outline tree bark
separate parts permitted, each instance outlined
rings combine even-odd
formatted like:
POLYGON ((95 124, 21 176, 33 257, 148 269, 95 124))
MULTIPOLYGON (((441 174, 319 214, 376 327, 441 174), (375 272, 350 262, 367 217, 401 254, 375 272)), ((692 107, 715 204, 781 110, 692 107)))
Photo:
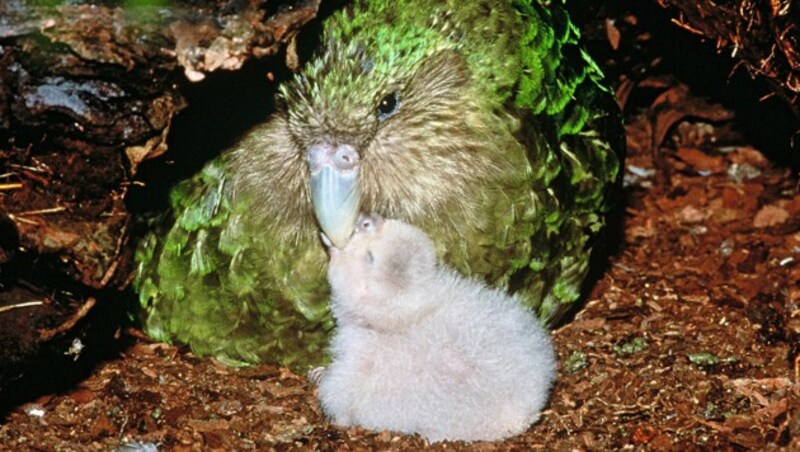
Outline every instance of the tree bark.
POLYGON ((176 114, 188 104, 181 88, 203 79, 209 72, 239 69, 246 61, 277 54, 317 12, 320 0, 276 2, 269 0, 137 0, 76 1, 0 0, 0 273, 0 394, 14 382, 39 378, 58 380, 89 346, 90 331, 102 333, 105 343, 119 326, 122 302, 104 303, 103 290, 126 287, 131 273, 134 243, 129 239, 132 220, 125 200, 140 162, 166 153, 167 137, 176 114), (115 317, 109 317, 109 305, 117 305, 115 317))
POLYGON ((300 27, 316 15, 318 0, 283 6, 268 16, 266 0, 221 2, 217 1, 167 2, 117 2, 142 6, 115 7, 73 3, 47 7, 34 0, 9 0, 0 5, 0 189, 0 211, 15 228, 18 235, 18 249, 3 248, 0 258, 7 262, 20 251, 55 258, 68 275, 94 289, 125 285, 130 261, 130 247, 128 243, 129 216, 124 202, 129 180, 143 160, 159 156, 167 150, 166 141, 174 115, 187 104, 176 82, 182 75, 192 81, 202 80, 209 71, 238 69, 248 59, 272 55, 293 38, 300 27))

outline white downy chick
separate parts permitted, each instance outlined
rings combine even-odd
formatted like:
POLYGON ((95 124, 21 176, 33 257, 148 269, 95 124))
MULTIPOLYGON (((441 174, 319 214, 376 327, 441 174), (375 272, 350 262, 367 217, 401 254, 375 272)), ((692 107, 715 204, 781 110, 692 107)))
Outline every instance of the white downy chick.
POLYGON ((432 442, 444 440, 497 440, 523 432, 536 420, 546 403, 555 375, 556 360, 550 337, 532 313, 513 298, 478 281, 465 278, 448 268, 437 265, 433 244, 421 230, 407 224, 374 216, 361 216, 354 236, 342 249, 330 248, 331 258, 328 275, 332 290, 332 311, 337 323, 337 331, 331 343, 333 362, 322 374, 319 383, 319 397, 324 411, 336 424, 419 434, 432 442))

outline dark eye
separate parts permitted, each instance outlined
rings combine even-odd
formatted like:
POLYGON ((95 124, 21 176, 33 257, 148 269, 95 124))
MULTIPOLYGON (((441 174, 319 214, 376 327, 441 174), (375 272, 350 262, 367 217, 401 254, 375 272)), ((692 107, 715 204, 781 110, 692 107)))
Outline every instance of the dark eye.
POLYGON ((374 261, 374 256, 371 251, 367 251, 366 255, 366 259, 367 263, 372 264, 374 261))
POLYGON ((382 121, 387 119, 396 113, 399 102, 398 96, 394 91, 384 97, 383 98, 378 105, 377 109, 377 113, 378 119, 382 121))

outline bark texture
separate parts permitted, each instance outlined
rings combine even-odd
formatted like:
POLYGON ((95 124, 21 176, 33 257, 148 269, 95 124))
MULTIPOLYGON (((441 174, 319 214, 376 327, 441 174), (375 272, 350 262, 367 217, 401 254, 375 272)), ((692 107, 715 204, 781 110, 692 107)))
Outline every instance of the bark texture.
POLYGON ((0 394, 23 376, 57 379, 77 360, 93 334, 101 331, 105 342, 119 325, 119 295, 115 303, 104 303, 103 290, 125 288, 129 279, 134 241, 129 238, 132 222, 126 198, 140 162, 166 153, 167 137, 176 114, 187 105, 185 89, 214 71, 239 69, 246 61, 276 54, 295 37, 299 29, 317 15, 319 0, 277 2, 270 0, 134 0, 104 1, 0 0, 0 350, 0 394), (109 315, 107 304, 117 305, 116 317, 109 315))
POLYGON ((59 259, 65 272, 83 284, 96 289, 125 285, 130 255, 127 241, 129 218, 124 201, 130 179, 143 160, 159 156, 167 150, 166 141, 174 115, 186 105, 176 82, 182 75, 192 81, 202 80, 209 71, 238 69, 248 59, 274 54, 295 36, 297 29, 316 15, 318 0, 276 7, 267 1, 105 2, 60 2, 55 6, 43 6, 36 0, 12 0, 0 3, 0 202, 0 211, 16 229, 19 247, 4 246, 0 258, 7 263, 18 250, 59 259))

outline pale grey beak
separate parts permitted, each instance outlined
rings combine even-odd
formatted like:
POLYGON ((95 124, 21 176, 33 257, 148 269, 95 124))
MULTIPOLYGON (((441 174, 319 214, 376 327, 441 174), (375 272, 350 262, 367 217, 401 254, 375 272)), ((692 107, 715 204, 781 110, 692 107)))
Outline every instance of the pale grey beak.
POLYGON ((348 240, 354 229, 360 208, 360 196, 358 180, 358 176, 360 165, 360 157, 358 153, 352 146, 343 145, 316 144, 309 147, 307 154, 307 159, 310 171, 310 186, 311 198, 317 219, 322 230, 333 245, 341 248, 348 240))

